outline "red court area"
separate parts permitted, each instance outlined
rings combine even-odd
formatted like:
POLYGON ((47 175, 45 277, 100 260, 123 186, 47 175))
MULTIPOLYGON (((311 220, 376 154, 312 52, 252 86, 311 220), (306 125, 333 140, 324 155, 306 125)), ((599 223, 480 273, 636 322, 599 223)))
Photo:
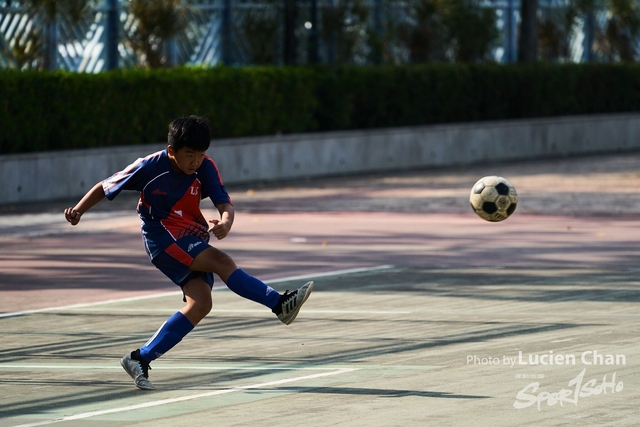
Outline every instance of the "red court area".
MULTIPOLYGON (((416 266, 429 268, 468 267, 510 267, 536 269, 571 268, 636 269, 640 234, 638 206, 640 155, 623 155, 501 165, 478 166, 473 168, 418 171, 379 175, 299 180, 295 182, 229 187, 237 211, 235 225, 226 239, 211 243, 230 254, 241 268, 265 280, 379 265, 416 266), (469 189, 480 176, 492 174, 507 176, 519 192, 520 202, 515 214, 503 223, 488 223, 475 216, 468 205, 469 189)), ((135 195, 128 195, 111 202, 103 201, 74 228, 65 222, 62 213, 65 203, 4 207, 0 220, 0 313, 7 313, 92 302, 177 290, 148 260, 141 243, 135 195)), ((217 213, 207 200, 201 205, 208 219, 216 218, 217 213)))

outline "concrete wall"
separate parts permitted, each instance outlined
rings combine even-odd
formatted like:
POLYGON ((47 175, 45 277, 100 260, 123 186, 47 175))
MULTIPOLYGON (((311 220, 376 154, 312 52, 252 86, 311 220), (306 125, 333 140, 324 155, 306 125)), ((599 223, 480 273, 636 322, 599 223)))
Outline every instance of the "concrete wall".
MULTIPOLYGON (((388 129, 215 140, 208 154, 214 158, 226 184, 343 174, 471 164, 480 162, 567 156, 601 152, 620 152, 640 149, 640 113, 597 116, 582 116, 514 121, 488 122, 388 129)), ((0 204, 55 200, 82 196, 95 183, 120 170, 137 158, 164 148, 165 144, 148 145, 0 156, 0 204)))

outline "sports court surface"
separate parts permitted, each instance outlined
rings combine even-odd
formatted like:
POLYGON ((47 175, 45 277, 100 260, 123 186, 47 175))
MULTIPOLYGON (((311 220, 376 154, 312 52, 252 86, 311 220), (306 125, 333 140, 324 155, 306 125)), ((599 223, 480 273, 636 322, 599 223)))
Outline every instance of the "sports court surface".
POLYGON ((640 153, 412 172, 229 188, 236 207, 236 221, 229 237, 217 243, 243 268, 283 292, 314 279, 316 288, 292 326, 282 325, 268 310, 238 297, 216 283, 213 311, 182 343, 152 365, 150 377, 158 389, 150 392, 138 390, 119 365, 121 355, 142 345, 167 317, 182 307, 180 292, 149 263, 140 241, 134 196, 103 202, 74 228, 65 222, 61 210, 72 203, 2 207, 0 221, 0 426, 294 426, 487 426, 638 425, 640 301, 640 153), (486 223, 474 215, 468 205, 469 188, 483 175, 505 175, 517 189, 521 200, 515 215, 501 224, 486 223))

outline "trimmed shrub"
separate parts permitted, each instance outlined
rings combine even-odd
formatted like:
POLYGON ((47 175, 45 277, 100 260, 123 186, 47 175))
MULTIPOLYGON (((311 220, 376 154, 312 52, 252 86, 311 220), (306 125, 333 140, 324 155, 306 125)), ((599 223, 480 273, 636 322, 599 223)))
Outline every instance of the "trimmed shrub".
POLYGON ((410 66, 277 67, 192 69, 124 70, 95 74, 0 71, 0 154, 166 142, 167 124, 176 117, 192 114, 204 115, 210 119, 214 138, 224 138, 351 129, 383 128, 461 122, 640 111, 640 66, 635 64, 538 64, 482 65, 431 64, 410 66))

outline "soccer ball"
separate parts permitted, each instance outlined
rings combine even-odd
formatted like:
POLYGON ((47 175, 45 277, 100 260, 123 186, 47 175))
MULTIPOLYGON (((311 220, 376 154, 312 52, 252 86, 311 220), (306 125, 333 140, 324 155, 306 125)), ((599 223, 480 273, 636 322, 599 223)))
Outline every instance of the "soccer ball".
POLYGON ((477 215, 486 221, 497 222, 505 220, 516 210, 518 198, 515 188, 504 177, 492 176, 486 176, 477 181, 473 187, 470 194, 470 203, 472 208, 477 215))

